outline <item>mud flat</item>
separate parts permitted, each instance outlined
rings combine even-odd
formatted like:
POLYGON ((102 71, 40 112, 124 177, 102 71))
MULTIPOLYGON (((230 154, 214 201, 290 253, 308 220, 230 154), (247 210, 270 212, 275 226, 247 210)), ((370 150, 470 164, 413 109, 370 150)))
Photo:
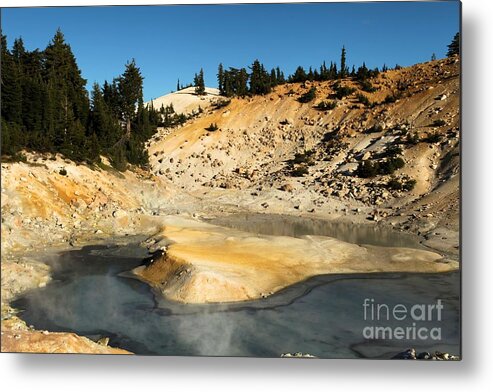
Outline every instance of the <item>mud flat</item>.
POLYGON ((185 303, 207 303, 244 301, 267 297, 282 289, 316 275, 391 272, 424 272, 431 273, 452 271, 458 269, 458 262, 443 258, 439 253, 422 250, 398 247, 384 247, 352 244, 331 237, 310 235, 299 238, 280 236, 259 235, 178 217, 164 218, 164 225, 158 234, 148 240, 149 250, 155 254, 145 265, 133 269, 133 273, 169 299, 185 303))

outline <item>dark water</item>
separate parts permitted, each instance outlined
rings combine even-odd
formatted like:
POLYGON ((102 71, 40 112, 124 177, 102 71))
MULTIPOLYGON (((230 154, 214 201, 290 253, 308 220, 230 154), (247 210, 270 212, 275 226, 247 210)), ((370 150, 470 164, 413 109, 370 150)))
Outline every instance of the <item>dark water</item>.
MULTIPOLYGON (((141 354, 170 355, 217 355, 277 357, 282 353, 300 351, 327 358, 388 358, 397 352, 410 347, 428 351, 439 350, 459 354, 460 346, 459 315, 459 273, 435 274, 332 275, 315 277, 262 300, 233 304, 211 305, 182 305, 154 296, 148 286, 136 280, 124 277, 119 274, 141 264, 146 252, 136 244, 123 245, 91 246, 61 254, 59 258, 48 261, 54 269, 54 282, 41 289, 32 290, 13 305, 19 309, 23 309, 22 318, 37 328, 55 331, 72 331, 94 338, 109 336, 111 344, 141 354), (364 339, 362 330, 375 325, 394 328, 412 326, 413 320, 397 321, 391 317, 387 321, 385 309, 379 313, 385 320, 371 321, 369 307, 365 321, 363 306, 365 298, 390 307, 401 304, 409 308, 416 304, 435 304, 439 298, 443 305, 441 320, 423 321, 416 322, 416 328, 441 328, 440 340, 426 339, 364 339)), ((363 238, 367 244, 373 242, 353 224, 354 238, 363 238)), ((300 236, 303 232, 297 222, 293 221, 295 226, 286 229, 300 236)), ((289 226, 289 221, 282 220, 282 226, 289 226)))

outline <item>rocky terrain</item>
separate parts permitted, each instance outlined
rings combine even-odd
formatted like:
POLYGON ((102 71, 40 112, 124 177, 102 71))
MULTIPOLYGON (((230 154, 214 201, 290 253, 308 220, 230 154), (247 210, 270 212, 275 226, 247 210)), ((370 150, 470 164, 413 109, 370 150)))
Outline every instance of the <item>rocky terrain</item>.
POLYGON ((448 361, 459 360, 460 358, 459 356, 447 353, 444 353, 436 351, 435 353, 423 352, 417 353, 414 347, 406 350, 395 355, 392 359, 397 359, 420 360, 427 360, 448 361))
POLYGON ((47 283, 50 269, 40 263, 29 259, 28 254, 54 248, 61 249, 111 237, 138 234, 152 235, 163 229, 166 216, 179 215, 194 220, 240 212, 255 212, 307 216, 322 219, 391 226, 396 229, 420 234, 424 244, 449 258, 457 259, 459 250, 459 191, 460 173, 459 58, 450 58, 385 72, 370 81, 375 91, 365 92, 360 84, 352 80, 320 82, 280 85, 269 95, 228 99, 216 96, 212 89, 204 100, 185 90, 152 101, 155 107, 172 102, 176 110, 195 112, 196 116, 180 127, 160 130, 147 144, 150 160, 150 171, 133 168, 123 173, 115 171, 104 158, 100 166, 77 165, 60 156, 26 153, 26 162, 2 163, 1 205, 2 209, 2 333, 10 333, 9 320, 15 316, 8 304, 10 300, 24 290, 47 283), (368 179, 361 175, 361 168, 381 166, 399 158, 404 162, 391 174, 378 174, 368 179), (312 87, 316 87, 316 99, 306 104, 297 100, 312 87), (335 98, 341 85, 356 89, 340 99, 335 98), (336 102, 335 108, 324 110, 317 107, 321 101, 336 102), (205 129, 215 123, 219 129, 212 132, 205 129))
POLYGON ((371 82, 376 92, 364 93, 357 83, 348 80, 341 83, 357 90, 340 100, 333 99, 337 82, 310 82, 280 86, 268 96, 226 100, 227 105, 218 109, 210 108, 197 119, 176 130, 161 130, 149 143, 152 170, 155 175, 167 179, 176 186, 199 198, 260 212, 306 214, 324 218, 355 219, 383 221, 398 228, 423 234, 433 244, 457 253, 459 192, 459 59, 451 58, 382 73, 371 82), (360 163, 380 161, 400 156, 406 164, 392 175, 380 175, 373 178, 360 178, 355 174, 360 163), (305 105, 296 100, 313 86, 317 88, 316 99, 305 105), (317 103, 327 100, 338 102, 333 110, 317 110, 317 103), (415 180, 414 188, 409 191, 396 189, 404 183, 415 180), (358 94, 367 96, 370 106, 359 102, 358 94), (211 124, 217 124, 219 129, 212 133, 205 129, 211 124), (389 186, 392 178, 397 186, 389 186))

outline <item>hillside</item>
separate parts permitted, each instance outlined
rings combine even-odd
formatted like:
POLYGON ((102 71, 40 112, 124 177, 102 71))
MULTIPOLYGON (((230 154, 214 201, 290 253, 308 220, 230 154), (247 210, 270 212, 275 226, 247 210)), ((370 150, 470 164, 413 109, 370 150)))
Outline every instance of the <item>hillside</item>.
POLYGON ((447 231, 456 244, 458 227, 459 141, 459 59, 440 60, 382 73, 371 82, 377 91, 366 94, 355 81, 345 80, 340 84, 357 89, 351 95, 338 100, 336 109, 323 111, 315 107, 320 101, 332 101, 337 81, 282 85, 266 96, 232 99, 229 105, 218 110, 210 109, 181 128, 161 131, 151 141, 148 148, 153 173, 200 198, 261 212, 305 214, 327 218, 384 220, 400 228, 430 235, 432 229, 447 231), (376 162, 392 156, 404 158, 405 166, 391 175, 378 175, 373 178, 359 178, 355 171, 362 161, 376 162), (403 184, 410 180, 417 181, 412 191, 390 190, 388 184, 392 178, 403 184), (297 99, 312 87, 316 88, 316 99, 309 103, 300 103, 297 99), (358 100, 357 94, 364 94, 374 106, 369 107, 358 100), (206 131, 210 124, 217 124, 219 129, 214 132, 206 131))

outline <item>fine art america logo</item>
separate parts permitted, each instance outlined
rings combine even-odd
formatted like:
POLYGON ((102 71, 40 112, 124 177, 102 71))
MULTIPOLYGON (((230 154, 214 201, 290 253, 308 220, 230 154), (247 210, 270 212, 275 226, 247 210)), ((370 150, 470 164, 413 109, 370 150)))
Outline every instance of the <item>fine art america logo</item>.
POLYGON ((362 332, 365 339, 384 339, 407 340, 441 340, 441 328, 436 324, 442 321, 442 315, 443 305, 440 299, 431 304, 415 304, 411 306, 407 306, 403 304, 390 305, 383 303, 376 303, 373 298, 365 298, 363 302, 363 316, 368 325, 364 327, 362 332))

